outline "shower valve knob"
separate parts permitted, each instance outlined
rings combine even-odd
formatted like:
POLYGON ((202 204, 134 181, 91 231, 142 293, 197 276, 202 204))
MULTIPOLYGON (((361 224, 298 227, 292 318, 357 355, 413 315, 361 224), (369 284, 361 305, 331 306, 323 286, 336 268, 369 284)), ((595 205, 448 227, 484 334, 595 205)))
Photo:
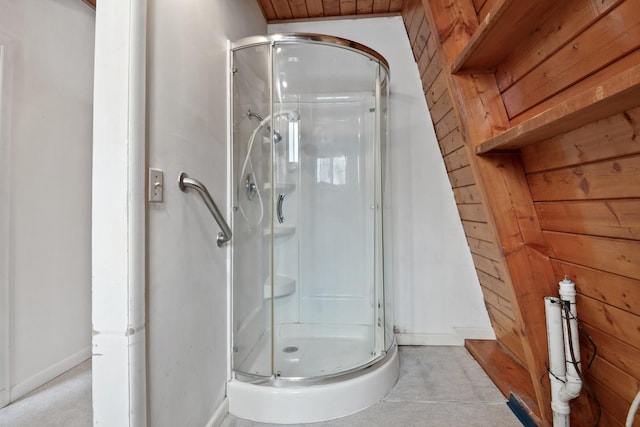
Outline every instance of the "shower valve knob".
POLYGON ((254 175, 252 174, 247 174, 245 181, 245 188, 247 195, 247 199, 252 200, 257 195, 258 189, 256 184, 254 175))

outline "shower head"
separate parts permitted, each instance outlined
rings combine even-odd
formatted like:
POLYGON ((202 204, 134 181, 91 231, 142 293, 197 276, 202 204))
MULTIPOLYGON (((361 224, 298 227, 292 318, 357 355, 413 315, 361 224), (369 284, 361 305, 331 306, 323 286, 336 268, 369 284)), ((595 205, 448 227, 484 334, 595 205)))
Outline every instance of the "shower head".
MULTIPOLYGON (((248 109, 247 111, 233 126, 237 126, 243 119, 248 117, 256 119, 260 122, 256 130, 264 126, 268 132, 271 132, 271 128, 268 124, 271 120, 271 115, 264 118, 259 114, 248 109)), ((286 110, 275 113, 272 117, 276 118, 281 116, 285 116, 288 121, 293 122, 300 120, 300 113, 296 110, 286 110)), ((273 139, 275 143, 280 142, 283 138, 281 134, 277 131, 273 131, 273 139)))
MULTIPOLYGON (((271 120, 272 116, 271 115, 264 118, 258 114, 250 110, 242 117, 252 117, 258 119, 260 122, 256 130, 263 126, 266 127, 267 131, 271 132, 271 128, 268 124, 271 120)), ((273 119, 281 116, 285 116, 288 121, 294 122, 300 120, 300 113, 296 110, 285 110, 273 114, 273 119)), ((282 136, 278 131, 274 131, 273 134, 274 142, 278 143, 282 140, 282 136)))
POLYGON ((259 122, 262 122, 264 120, 262 116, 257 113, 253 112, 250 110, 248 110, 246 114, 242 117, 256 118, 259 122))
MULTIPOLYGON (((300 121, 300 116, 299 111, 295 110, 284 110, 276 113, 272 116, 275 118, 282 116, 286 116, 287 120, 292 121, 300 121)), ((264 118, 260 115, 248 109, 247 113, 241 117, 240 121, 246 117, 255 118, 260 122, 260 126, 265 126, 271 119, 271 115, 264 118)))
MULTIPOLYGON (((239 120, 241 120, 246 117, 253 118, 257 119, 260 123, 259 127, 263 126, 266 122, 260 114, 250 111, 249 109, 245 115, 239 120)), ((273 134, 273 139, 276 144, 282 140, 282 136, 281 135, 278 131, 274 131, 273 134)), ((266 128, 268 132, 271 132, 271 127, 267 125, 266 128)))

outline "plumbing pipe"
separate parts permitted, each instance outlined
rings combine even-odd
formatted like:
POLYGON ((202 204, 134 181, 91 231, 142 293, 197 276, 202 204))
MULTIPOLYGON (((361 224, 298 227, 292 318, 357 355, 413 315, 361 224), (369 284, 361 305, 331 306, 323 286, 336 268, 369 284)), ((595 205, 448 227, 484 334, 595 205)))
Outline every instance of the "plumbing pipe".
POLYGON ((582 382, 579 372, 580 359, 578 329, 575 299, 575 284, 566 278, 560 284, 560 298, 550 297, 545 297, 545 307, 549 353, 549 374, 551 385, 553 420, 553 427, 569 427, 569 401, 578 396, 582 387, 582 382))
POLYGON ((551 393, 552 399, 551 406, 553 413, 553 427, 568 426, 570 410, 568 400, 559 399, 560 392, 566 381, 566 365, 564 351, 564 345, 562 321, 562 304, 560 298, 550 297, 545 297, 545 307, 549 357, 549 377, 551 385, 551 393))
POLYGON ((632 427, 636 412, 638 411, 638 407, 640 406, 640 390, 636 395, 630 407, 626 420, 625 427, 632 427))
POLYGON ((569 400, 577 397, 580 393, 582 386, 582 381, 580 373, 580 358, 579 335, 577 320, 575 284, 566 278, 559 283, 559 291, 560 299, 568 310, 562 310, 563 318, 563 332, 565 348, 566 368, 566 373, 567 381, 562 391, 563 397, 569 400), (567 316, 570 318, 567 323, 567 316))

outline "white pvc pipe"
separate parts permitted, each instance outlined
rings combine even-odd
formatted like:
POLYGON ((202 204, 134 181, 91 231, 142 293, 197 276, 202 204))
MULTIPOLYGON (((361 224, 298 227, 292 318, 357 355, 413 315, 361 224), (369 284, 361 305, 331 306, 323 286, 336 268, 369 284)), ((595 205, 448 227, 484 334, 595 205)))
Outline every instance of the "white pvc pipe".
POLYGON ((551 386, 551 392, 552 400, 551 405, 553 413, 553 427, 569 426, 569 416, 570 410, 568 402, 559 398, 563 386, 566 379, 566 364, 564 350, 564 345, 562 321, 562 316, 561 312, 562 308, 560 299, 553 297, 545 297, 545 305, 549 358, 549 375, 551 386))
POLYGON ((575 283, 565 278, 562 282, 559 283, 560 288, 559 292, 561 301, 565 304, 569 304, 570 315, 564 310, 562 311, 563 317, 563 330, 565 350, 566 366, 566 383, 561 392, 562 399, 570 400, 576 398, 580 393, 582 386, 582 382, 578 370, 580 366, 580 358, 579 335, 577 320, 575 283), (569 332, 567 327, 566 316, 569 316, 569 324, 571 339, 569 339, 569 332), (573 349, 573 359, 571 352, 571 346, 573 349))
POLYGON ((545 307, 549 353, 549 374, 551 385, 553 420, 553 427, 569 427, 569 401, 578 396, 582 387, 582 381, 578 371, 580 364, 580 354, 577 317, 575 295, 576 297, 575 284, 566 278, 559 285, 560 298, 545 297, 545 307), (568 306, 568 310, 563 309, 568 306))
POLYGON ((625 427, 632 427, 636 412, 638 411, 638 407, 640 406, 640 390, 636 395, 631 405, 628 413, 626 418, 625 427))

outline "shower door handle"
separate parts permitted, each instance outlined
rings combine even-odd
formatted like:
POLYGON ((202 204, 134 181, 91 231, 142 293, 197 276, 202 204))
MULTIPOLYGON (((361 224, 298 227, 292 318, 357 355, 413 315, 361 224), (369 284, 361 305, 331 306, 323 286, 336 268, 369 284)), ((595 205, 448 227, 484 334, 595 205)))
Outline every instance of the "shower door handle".
POLYGON ((282 209, 285 196, 286 195, 281 193, 278 197, 277 204, 277 218, 279 223, 281 224, 284 222, 284 218, 282 209))

